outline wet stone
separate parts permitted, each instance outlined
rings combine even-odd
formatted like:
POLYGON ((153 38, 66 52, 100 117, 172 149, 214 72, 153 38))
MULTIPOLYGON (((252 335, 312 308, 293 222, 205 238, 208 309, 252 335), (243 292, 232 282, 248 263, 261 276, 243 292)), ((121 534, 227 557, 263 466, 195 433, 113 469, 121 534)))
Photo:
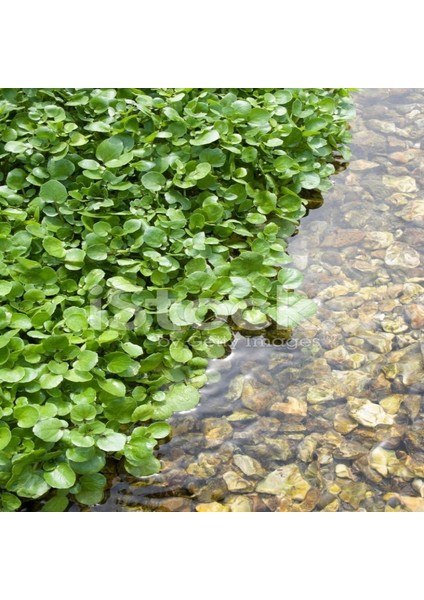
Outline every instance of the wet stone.
POLYGON ((295 500, 303 500, 305 497, 310 487, 309 483, 304 479, 298 467, 294 464, 286 465, 272 472, 262 481, 257 485, 256 489, 258 493, 265 493, 275 495, 285 495, 295 500))
POLYGON ((196 511, 199 512, 230 512, 230 507, 224 505, 217 502, 212 502, 210 503, 201 503, 196 505, 196 511))
POLYGON ((287 402, 281 402, 275 403, 269 408, 273 411, 289 415, 302 417, 307 415, 307 403, 303 400, 294 398, 289 396, 287 399, 287 402))
POLYGON ((246 476, 263 475, 264 471, 259 462, 255 459, 247 455, 235 454, 233 460, 234 463, 246 476))
POLYGON ((254 483, 242 478, 239 474, 234 471, 229 471, 223 474, 223 478, 227 486, 229 491, 252 491, 254 488, 254 483))
POLYGON ((203 421, 203 432, 206 439, 208 447, 219 445, 224 441, 232 437, 233 431, 232 427, 225 418, 208 418, 203 421))
POLYGON ((375 404, 366 399, 362 398, 349 397, 348 399, 349 415, 360 424, 369 427, 374 427, 378 425, 391 425, 394 421, 392 416, 386 413, 382 407, 378 404, 375 404))
POLYGON ((342 491, 340 494, 340 498, 345 502, 351 505, 354 509, 358 509, 361 503, 365 500, 367 492, 367 488, 366 484, 362 482, 356 483, 352 482, 344 486, 342 491))
POLYGON ((241 398, 243 405, 247 408, 258 413, 266 412, 274 402, 278 401, 278 395, 273 387, 265 385, 253 379, 246 379, 244 383, 241 398))
POLYGON ((395 176, 385 175, 383 178, 383 183, 388 187, 393 188, 403 193, 412 193, 417 191, 417 187, 415 179, 409 176, 393 177, 395 176))
POLYGON ((420 256, 416 250, 406 244, 399 242, 394 242, 387 250, 385 256, 385 263, 390 266, 394 266, 409 269, 416 267, 420 264, 420 256))
POLYGON ((245 495, 235 495, 237 496, 232 496, 228 498, 225 502, 225 506, 229 508, 230 512, 252 512, 252 508, 253 504, 251 499, 245 495))

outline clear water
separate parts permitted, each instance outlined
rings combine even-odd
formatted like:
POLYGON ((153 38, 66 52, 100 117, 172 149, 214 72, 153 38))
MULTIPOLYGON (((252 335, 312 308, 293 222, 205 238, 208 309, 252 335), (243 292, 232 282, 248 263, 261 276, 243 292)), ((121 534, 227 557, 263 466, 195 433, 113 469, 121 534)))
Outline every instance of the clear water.
POLYGON ((173 437, 157 451, 164 467, 159 475, 137 480, 119 469, 110 473, 110 490, 104 503, 90 510, 102 511, 424 511, 424 422, 423 403, 424 381, 422 333, 424 322, 424 200, 422 196, 424 177, 424 153, 421 147, 424 131, 424 90, 382 90, 364 90, 355 94, 358 115, 353 124, 352 159, 349 168, 334 178, 334 188, 325 194, 324 203, 301 221, 299 234, 290 240, 289 251, 295 266, 305 272, 301 289, 318 303, 318 313, 294 331, 292 339, 283 345, 260 338, 236 337, 231 355, 211 365, 211 383, 203 389, 201 402, 193 412, 173 416, 173 437))

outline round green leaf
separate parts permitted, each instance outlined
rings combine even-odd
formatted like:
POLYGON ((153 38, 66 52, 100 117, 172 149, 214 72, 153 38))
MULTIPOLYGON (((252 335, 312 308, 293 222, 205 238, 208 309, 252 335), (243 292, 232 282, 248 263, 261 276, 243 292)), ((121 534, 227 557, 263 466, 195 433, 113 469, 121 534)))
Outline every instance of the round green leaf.
POLYGON ((67 255, 64 247, 63 242, 53 237, 46 237, 42 243, 44 248, 48 254, 56 258, 63 258, 67 255))
POLYGON ((3 280, 0 280, 0 296, 7 296, 11 291, 13 287, 13 286, 12 282, 3 280))
POLYGON ((3 382, 12 383, 16 383, 22 380, 26 376, 26 372, 24 368, 19 366, 12 369, 4 368, 0 369, 0 383, 3 382))
POLYGON ((39 410, 34 406, 27 405, 25 406, 17 407, 14 411, 14 415, 17 421, 18 426, 24 428, 30 428, 34 426, 37 422, 39 418, 39 410))
POLYGON ((87 350, 82 350, 78 356, 78 358, 74 364, 74 368, 80 371, 90 371, 94 368, 98 361, 98 356, 96 352, 87 350))
POLYGON ((119 352, 115 352, 106 356, 107 366, 107 370, 112 373, 122 373, 128 369, 132 366, 134 362, 128 354, 119 352))
POLYGON ((299 181, 301 185, 302 188, 307 189, 314 189, 318 187, 320 183, 320 177, 317 173, 311 172, 309 173, 300 173, 299 176, 299 181))
POLYGON ((89 159, 85 159, 81 161, 77 164, 83 169, 88 170, 92 170, 96 171, 100 168, 100 164, 97 161, 89 159))
POLYGON ((160 228, 151 226, 145 228, 144 235, 144 242, 149 246, 156 248, 161 247, 166 240, 166 235, 160 228))
POLYGON ((86 402, 81 402, 72 408, 71 413, 71 417, 73 421, 80 422, 93 419, 96 417, 97 413, 95 406, 86 402))
POLYGON ((48 172, 54 180, 63 180, 69 178, 75 170, 75 166, 70 160, 66 159, 58 159, 60 160, 51 159, 48 163, 47 168, 48 172))
POLYGON ((40 197, 44 200, 48 202, 53 202, 62 203, 66 200, 67 196, 67 189, 63 184, 56 180, 52 179, 41 186, 40 191, 40 197))
POLYGON ((67 489, 71 487, 75 484, 76 479, 76 475, 72 469, 67 463, 61 463, 51 471, 44 472, 44 478, 47 483, 53 488, 58 489, 67 489))
POLYGON ((111 160, 116 159, 122 154, 124 148, 123 143, 120 139, 112 137, 103 141, 97 146, 96 153, 96 158, 103 162, 107 162, 111 160))
POLYGON ((59 386, 63 380, 63 376, 61 375, 57 375, 49 374, 47 373, 40 376, 39 382, 42 389, 51 389, 55 388, 59 386))
POLYGON ((21 505, 21 501, 14 495, 7 492, 0 494, 0 512, 13 512, 19 509, 21 505))
POLYGON ((297 269, 291 268, 282 268, 278 274, 278 280, 282 287, 288 289, 294 289, 298 287, 302 283, 303 279, 303 275, 297 269))
POLYGON ((166 404, 173 412, 190 410, 198 404, 200 397, 200 393, 195 387, 181 383, 173 385, 169 390, 165 392, 166 396, 166 404))
POLYGON ((6 179, 6 183, 9 188, 15 190, 19 190, 23 188, 26 180, 27 173, 22 169, 17 168, 10 171, 9 172, 6 179))
POLYGON ((126 390, 124 383, 118 380, 112 379, 106 379, 106 380, 98 382, 101 389, 111 395, 118 397, 125 396, 126 390))
POLYGON ((18 141, 10 141, 6 143, 4 148, 6 152, 9 152, 17 154, 23 153, 26 150, 27 146, 25 143, 18 141))
POLYGON ((143 186, 147 189, 151 191, 157 191, 161 190, 164 186, 166 182, 165 177, 161 173, 152 171, 143 175, 141 179, 143 186))
POLYGON ((220 137, 219 133, 215 129, 211 129, 211 130, 204 132, 195 138, 191 140, 190 139, 190 143, 195 146, 200 146, 210 144, 219 139, 220 137))
POLYGON ((171 432, 171 428, 169 424, 165 422, 157 422, 147 427, 146 433, 150 435, 156 439, 162 439, 168 437, 171 432))
POLYGON ((170 346, 170 354, 172 358, 176 361, 181 363, 185 363, 189 361, 193 356, 191 351, 185 344, 181 342, 175 341, 170 346))
POLYGON ((115 432, 111 430, 106 430, 98 439, 95 444, 102 450, 106 452, 115 452, 120 451, 124 448, 126 441, 127 437, 123 434, 115 432))
POLYGON ((56 442, 63 437, 63 428, 68 426, 67 422, 63 420, 55 418, 47 418, 37 422, 33 428, 34 434, 41 439, 46 442, 56 442))
POLYGON ((98 504, 102 500, 106 483, 106 479, 103 475, 96 473, 93 474, 83 475, 79 480, 80 491, 75 495, 77 501, 85 505, 91 505, 98 504))
POLYGON ((116 276, 117 277, 112 277, 108 279, 107 284, 108 285, 116 289, 121 290, 127 292, 134 292, 141 291, 143 288, 140 286, 136 285, 124 277, 116 276))

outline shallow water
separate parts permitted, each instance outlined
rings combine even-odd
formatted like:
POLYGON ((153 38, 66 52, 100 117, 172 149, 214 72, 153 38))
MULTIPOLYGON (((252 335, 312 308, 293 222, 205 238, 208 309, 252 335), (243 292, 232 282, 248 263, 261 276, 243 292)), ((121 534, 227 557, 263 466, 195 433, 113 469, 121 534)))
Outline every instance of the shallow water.
POLYGON ((355 94, 358 115, 353 124, 352 158, 348 169, 334 178, 334 188, 325 195, 324 204, 301 221, 299 234, 290 240, 289 251, 295 266, 305 272, 305 279, 300 289, 319 304, 317 313, 294 331, 292 339, 281 346, 261 338, 236 337, 231 355, 210 365, 212 382, 203 389, 201 404, 192 412, 173 416, 173 438, 159 447, 158 455, 164 467, 159 475, 137 480, 125 473, 111 474, 111 488, 105 503, 90 510, 104 511, 424 511, 424 424, 423 401, 424 383, 422 329, 424 322, 424 199, 420 198, 424 180, 424 153, 421 147, 424 130, 424 90, 365 90, 355 94))

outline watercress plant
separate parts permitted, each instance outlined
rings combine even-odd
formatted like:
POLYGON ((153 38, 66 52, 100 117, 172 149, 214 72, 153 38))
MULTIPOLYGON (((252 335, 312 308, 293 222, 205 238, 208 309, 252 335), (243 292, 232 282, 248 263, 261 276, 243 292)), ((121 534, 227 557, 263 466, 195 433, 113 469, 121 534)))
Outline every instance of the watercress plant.
POLYGON ((137 478, 157 472, 161 466, 154 453, 158 441, 171 433, 166 420, 175 411, 191 410, 198 401, 208 359, 221 357, 232 336, 231 322, 264 329, 272 320, 285 327, 314 312, 314 304, 295 291, 301 280, 299 272, 287 267, 286 241, 305 212, 305 190, 328 190, 336 154, 348 159, 348 121, 353 111, 346 89, 2 89, 0 98, 0 511, 17 511, 23 501, 45 498, 44 511, 65 511, 69 495, 84 505, 101 502, 106 482, 103 472, 108 456, 123 460, 126 470, 137 478))

